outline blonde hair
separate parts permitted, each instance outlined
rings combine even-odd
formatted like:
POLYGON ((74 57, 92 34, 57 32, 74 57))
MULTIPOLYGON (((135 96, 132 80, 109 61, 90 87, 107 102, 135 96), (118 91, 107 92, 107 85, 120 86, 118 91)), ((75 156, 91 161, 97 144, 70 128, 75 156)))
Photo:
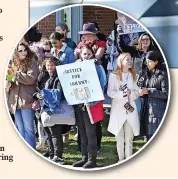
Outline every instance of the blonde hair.
MULTIPOLYGON (((123 70, 122 63, 123 61, 128 55, 131 56, 130 53, 121 53, 117 59, 117 68, 115 72, 114 73, 119 76, 119 77, 122 82, 122 74, 123 70)), ((129 68, 129 71, 132 75, 134 81, 136 81, 136 73, 134 69, 133 68, 129 68)))

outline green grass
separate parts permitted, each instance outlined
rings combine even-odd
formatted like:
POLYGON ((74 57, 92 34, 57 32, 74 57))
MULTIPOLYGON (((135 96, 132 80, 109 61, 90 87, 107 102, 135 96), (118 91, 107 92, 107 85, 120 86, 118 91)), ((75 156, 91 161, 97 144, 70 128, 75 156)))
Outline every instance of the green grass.
MULTIPOLYGON (((114 164, 118 162, 118 157, 116 148, 116 144, 115 137, 107 131, 108 121, 109 116, 106 116, 104 120, 101 122, 103 135, 102 139, 101 148, 98 154, 97 159, 97 165, 100 167, 102 167, 114 164)), ((75 162, 81 159, 81 153, 77 151, 77 140, 74 135, 75 135, 74 132, 70 132, 69 142, 67 145, 65 142, 64 147, 63 157, 65 161, 65 165, 71 165, 75 162)), ((133 153, 137 152, 144 144, 145 143, 141 140, 136 140, 138 141, 134 141, 134 144, 133 153)), ((45 152, 45 150, 41 150, 38 152, 43 153, 45 152)))

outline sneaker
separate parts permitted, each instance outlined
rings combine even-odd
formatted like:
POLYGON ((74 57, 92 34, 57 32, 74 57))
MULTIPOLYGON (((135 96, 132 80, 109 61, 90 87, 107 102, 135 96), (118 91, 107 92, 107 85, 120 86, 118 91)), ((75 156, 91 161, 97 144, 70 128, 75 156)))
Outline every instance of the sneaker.
POLYGON ((57 156, 54 156, 52 160, 53 161, 62 165, 64 164, 64 160, 61 158, 57 156))
POLYGON ((146 136, 143 136, 143 140, 145 144, 147 141, 148 141, 146 136))

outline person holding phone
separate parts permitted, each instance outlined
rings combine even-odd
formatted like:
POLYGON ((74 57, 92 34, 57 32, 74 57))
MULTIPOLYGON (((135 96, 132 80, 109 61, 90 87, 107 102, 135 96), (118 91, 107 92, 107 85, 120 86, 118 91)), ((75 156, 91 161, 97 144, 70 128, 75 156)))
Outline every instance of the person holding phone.
POLYGON ((164 71, 160 69, 161 61, 161 54, 157 51, 149 51, 146 56, 147 66, 145 70, 141 72, 138 78, 137 84, 141 89, 139 90, 139 94, 143 99, 143 104, 141 108, 141 134, 147 136, 147 139, 150 139, 153 135, 159 126, 161 122, 166 109, 168 94, 168 80, 167 75, 164 71))
POLYGON ((120 161, 121 161, 131 156, 133 152, 133 140, 134 136, 138 136, 139 135, 140 125, 135 101, 139 95, 138 96, 138 91, 139 89, 136 84, 136 73, 132 67, 133 66, 133 62, 130 54, 128 53, 124 53, 120 54, 117 60, 117 67, 116 71, 111 73, 109 77, 108 88, 107 92, 108 96, 112 98, 111 110, 108 128, 108 131, 115 135, 116 140, 117 144, 116 143, 119 160, 120 161))

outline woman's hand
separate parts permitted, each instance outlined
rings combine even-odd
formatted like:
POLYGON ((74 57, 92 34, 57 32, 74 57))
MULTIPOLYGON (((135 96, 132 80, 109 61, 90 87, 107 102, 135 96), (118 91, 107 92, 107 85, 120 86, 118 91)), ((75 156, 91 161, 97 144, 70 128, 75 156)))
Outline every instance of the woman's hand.
POLYGON ((40 100, 42 100, 44 98, 42 94, 38 93, 37 92, 36 97, 40 100))
POLYGON ((145 89, 140 89, 139 92, 139 96, 142 96, 148 94, 148 89, 147 89, 143 88, 145 89))
POLYGON ((148 94, 148 89, 142 89, 144 95, 148 94))

